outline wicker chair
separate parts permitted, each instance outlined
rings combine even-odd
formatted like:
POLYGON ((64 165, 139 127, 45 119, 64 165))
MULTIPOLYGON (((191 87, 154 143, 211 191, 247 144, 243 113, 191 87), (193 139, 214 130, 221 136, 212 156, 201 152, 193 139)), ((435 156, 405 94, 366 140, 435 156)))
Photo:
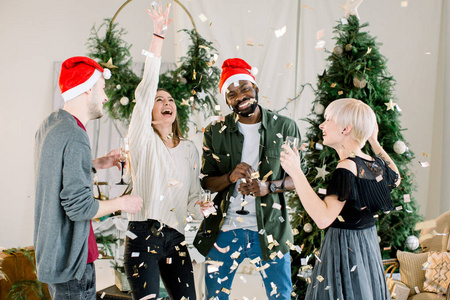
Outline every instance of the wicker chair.
POLYGON ((450 210, 436 218, 436 227, 423 229, 420 234, 420 238, 422 249, 421 254, 415 254, 398 251, 397 258, 383 260, 383 264, 387 266, 386 272, 388 285, 391 292, 392 299, 403 300, 419 300, 450 299, 450 286, 448 286, 446 295, 439 295, 435 293, 423 291, 418 294, 416 291, 420 285, 423 287, 424 270, 421 275, 422 263, 427 261, 428 253, 432 251, 441 252, 450 252, 450 241, 449 237, 450 227, 450 210), (402 282, 392 278, 395 269, 399 269, 401 274, 413 277, 413 279, 401 278, 402 282), (423 260, 419 263, 415 262, 415 269, 410 267, 410 263, 413 258, 423 260), (416 284, 411 284, 414 280, 416 284), (432 238, 425 238, 429 236, 432 238))

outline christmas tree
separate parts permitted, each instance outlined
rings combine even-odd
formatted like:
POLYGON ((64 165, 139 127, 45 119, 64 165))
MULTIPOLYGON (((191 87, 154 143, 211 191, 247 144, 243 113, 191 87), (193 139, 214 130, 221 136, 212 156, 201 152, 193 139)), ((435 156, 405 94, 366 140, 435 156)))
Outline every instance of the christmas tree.
MULTIPOLYGON (((342 98, 356 98, 368 104, 375 112, 379 126, 379 142, 394 161, 399 169, 402 180, 400 186, 392 191, 391 195, 395 210, 388 212, 379 212, 375 219, 383 258, 395 257, 397 250, 415 250, 406 248, 405 242, 408 236, 415 235, 414 225, 422 219, 418 214, 418 206, 412 195, 414 188, 414 176, 407 166, 414 158, 414 154, 409 150, 403 137, 399 119, 401 114, 393 92, 395 81, 388 71, 386 65, 387 60, 379 51, 380 44, 366 32, 362 32, 361 28, 368 27, 367 23, 360 25, 358 19, 354 14, 345 19, 340 19, 334 31, 336 44, 328 59, 329 67, 319 76, 312 110, 307 119, 310 125, 306 134, 307 142, 309 146, 305 154, 306 168, 305 173, 311 185, 319 196, 324 197, 323 192, 327 187, 333 171, 336 167, 339 159, 337 153, 331 148, 322 146, 322 133, 318 126, 324 121, 324 110, 332 101, 342 98)), ((301 253, 293 252, 292 275, 296 295, 304 295, 311 270, 314 263, 315 254, 320 248, 325 232, 319 229, 303 208, 298 196, 294 195, 290 200, 290 206, 294 209, 292 225, 298 233, 295 237, 295 245, 300 245, 302 249, 301 253)), ((373 156, 375 155, 368 144, 362 150, 373 156)))

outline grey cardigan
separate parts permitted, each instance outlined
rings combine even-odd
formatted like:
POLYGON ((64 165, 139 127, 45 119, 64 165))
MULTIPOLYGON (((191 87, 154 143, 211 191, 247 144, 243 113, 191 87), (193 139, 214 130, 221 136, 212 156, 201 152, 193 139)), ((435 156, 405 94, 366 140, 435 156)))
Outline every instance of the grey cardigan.
POLYGON ((41 282, 50 283, 60 283, 75 279, 81 279, 87 265, 88 245, 88 239, 90 227, 89 221, 94 217, 98 210, 99 204, 97 200, 93 198, 92 187, 92 159, 89 141, 87 134, 77 123, 71 114, 62 109, 51 114, 41 125, 35 136, 35 178, 36 182, 34 244, 36 254, 37 276, 41 282))

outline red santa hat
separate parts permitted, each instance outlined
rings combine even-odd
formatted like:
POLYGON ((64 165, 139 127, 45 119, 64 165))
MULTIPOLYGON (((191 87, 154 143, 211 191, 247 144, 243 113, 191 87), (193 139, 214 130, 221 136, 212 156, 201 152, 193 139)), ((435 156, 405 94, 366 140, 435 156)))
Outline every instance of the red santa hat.
POLYGON ((72 57, 64 61, 61 68, 59 80, 59 85, 61 92, 63 98, 66 102, 78 96, 92 88, 101 76, 103 75, 105 79, 109 79, 111 77, 111 73, 109 69, 103 69, 97 62, 90 58, 78 56, 79 57, 72 57))
POLYGON ((255 79, 256 74, 257 76, 258 70, 256 67, 251 67, 248 63, 243 60, 239 58, 232 58, 224 61, 222 68, 222 72, 219 84, 220 93, 223 95, 224 99, 226 91, 231 84, 240 80, 247 80, 257 85, 255 79))

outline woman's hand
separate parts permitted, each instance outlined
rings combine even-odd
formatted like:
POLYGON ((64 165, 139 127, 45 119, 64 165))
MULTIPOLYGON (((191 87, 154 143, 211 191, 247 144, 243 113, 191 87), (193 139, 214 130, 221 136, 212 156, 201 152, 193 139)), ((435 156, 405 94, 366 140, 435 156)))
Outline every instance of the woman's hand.
POLYGON ((288 145, 284 144, 282 146, 283 150, 280 155, 280 159, 281 165, 285 172, 286 172, 292 177, 294 177, 302 172, 301 168, 300 157, 299 153, 297 149, 292 150, 288 145))
POLYGON ((147 9, 147 12, 153 20, 154 28, 154 33, 164 38, 168 25, 174 20, 172 19, 168 19, 168 16, 170 11, 171 3, 168 4, 164 13, 162 11, 162 7, 160 1, 156 7, 152 4, 152 9, 147 9))

